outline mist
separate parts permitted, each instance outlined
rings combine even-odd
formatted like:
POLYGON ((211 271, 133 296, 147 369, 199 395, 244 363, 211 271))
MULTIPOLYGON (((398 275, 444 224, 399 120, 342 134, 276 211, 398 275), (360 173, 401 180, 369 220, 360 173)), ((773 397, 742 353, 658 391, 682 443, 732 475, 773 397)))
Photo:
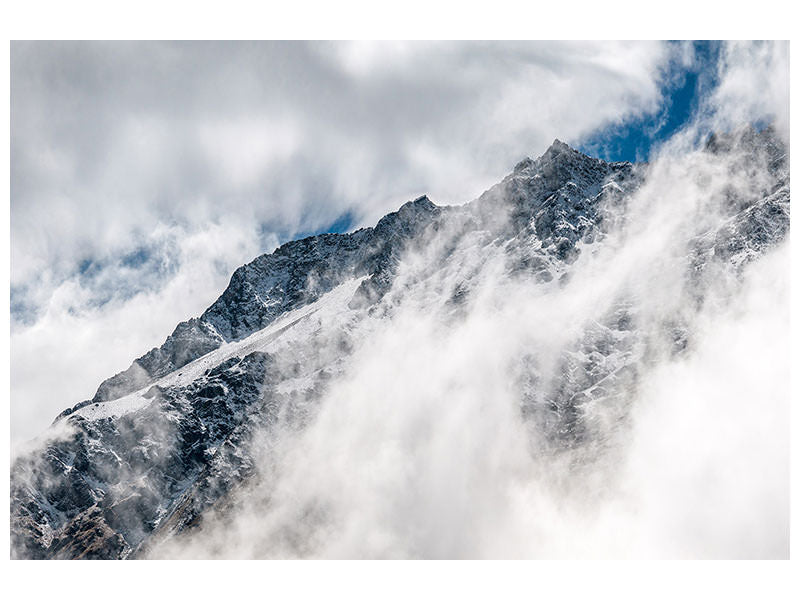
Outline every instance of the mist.
POLYGON ((427 192, 440 203, 462 203, 491 185, 525 154, 542 152, 555 136, 572 142, 610 125, 652 114, 663 106, 667 75, 685 63, 690 45, 653 42, 473 42, 457 43, 283 42, 15 42, 11 44, 11 170, 12 444, 39 434, 64 407, 89 397, 100 381, 162 341, 176 323, 201 312, 220 294, 236 267, 286 241, 328 229, 343 219, 345 229, 371 225, 409 199, 427 192))
POLYGON ((252 443, 260 460, 259 475, 234 493, 196 529, 173 538, 153 550, 155 558, 788 558, 789 546, 789 242, 759 256, 746 253, 731 263, 707 263, 699 280, 690 276, 705 234, 725 229, 731 196, 752 197, 769 186, 766 164, 754 164, 740 142, 723 154, 689 149, 698 129, 686 129, 645 170, 643 183, 628 200, 622 216, 604 238, 587 245, 564 275, 544 283, 529 276, 509 277, 507 247, 442 230, 406 255, 394 286, 377 309, 344 325, 357 346, 303 428, 277 426, 252 443), (602 358, 609 374, 589 390, 580 406, 581 431, 573 436, 542 407, 567 384, 565 365, 580 364, 583 338, 610 335, 615 350, 602 358), (456 306, 449 299, 462 282, 468 281, 468 300, 456 306), (613 328, 621 313, 632 325, 613 328))

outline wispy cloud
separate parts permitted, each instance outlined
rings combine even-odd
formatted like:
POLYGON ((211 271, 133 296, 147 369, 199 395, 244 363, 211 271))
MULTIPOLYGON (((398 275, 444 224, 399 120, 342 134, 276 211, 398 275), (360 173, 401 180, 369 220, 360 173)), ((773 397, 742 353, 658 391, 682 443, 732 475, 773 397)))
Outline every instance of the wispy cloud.
MULTIPOLYGON (((307 429, 297 434, 271 430, 268 460, 261 461, 262 479, 240 491, 232 510, 206 515, 204 526, 157 549, 157 556, 177 557, 631 557, 788 557, 789 260, 786 242, 736 275, 730 268, 709 271, 699 303, 697 284, 687 278, 697 237, 720 226, 729 213, 730 197, 760 197, 765 164, 742 163, 741 148, 717 155, 698 150, 697 143, 708 125, 729 122, 745 107, 750 118, 771 118, 783 112, 789 97, 776 95, 773 104, 763 105, 757 87, 731 105, 723 92, 711 95, 695 121, 660 149, 639 191, 631 197, 626 220, 595 249, 587 245, 566 281, 549 286, 504 276, 504 249, 462 240, 455 248, 431 243, 410 253, 387 300, 392 318, 367 320, 366 331, 350 331, 359 343, 342 377, 332 383, 307 429), (513 373, 537 371, 545 394, 565 385, 565 372, 545 375, 593 324, 601 324, 623 299, 637 334, 633 377, 605 382, 610 394, 581 408, 598 444, 552 449, 539 426, 528 427, 520 417, 520 391, 513 373), (465 271, 473 273, 469 299, 458 319, 447 318, 446 293, 465 271), (689 335, 687 351, 675 354, 674 324, 689 335), (442 261, 443 246, 455 257, 442 261)), ((735 53, 743 63, 723 65, 720 90, 726 90, 730 80, 764 67, 762 52, 735 53)), ((775 80, 788 77, 785 63, 771 62, 775 80)))
POLYGON ((202 310, 224 287, 232 269, 299 232, 324 230, 346 213, 353 225, 373 225, 380 216, 424 192, 440 204, 467 202, 496 181, 524 156, 540 154, 555 137, 573 141, 602 126, 659 109, 663 67, 672 60, 675 48, 660 43, 230 43, 17 43, 12 44, 11 203, 11 276, 14 324, 12 385, 14 436, 27 437, 43 427, 55 413, 88 395, 100 380, 164 339, 176 322, 202 310), (145 265, 127 265, 125 257, 141 251, 149 257, 145 265), (53 381, 41 371, 54 375, 66 397, 52 395, 53 381), (91 277, 81 271, 92 264, 91 277))

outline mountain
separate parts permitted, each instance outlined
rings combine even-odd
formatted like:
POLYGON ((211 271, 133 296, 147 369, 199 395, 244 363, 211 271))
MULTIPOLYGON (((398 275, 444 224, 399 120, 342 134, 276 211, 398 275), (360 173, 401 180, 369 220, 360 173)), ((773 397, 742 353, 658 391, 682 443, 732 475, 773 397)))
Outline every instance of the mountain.
POLYGON ((159 545, 201 529, 208 516, 232 510, 241 489, 268 477, 273 445, 310 427, 328 392, 357 368, 352 361, 378 328, 390 327, 404 309, 435 316, 445 327, 456 327, 478 311, 503 301, 503 294, 564 299, 563 314, 571 309, 569 291, 593 276, 587 265, 601 264, 599 273, 628 268, 613 287, 610 274, 592 282, 591 319, 568 318, 549 341, 553 349, 520 346, 507 373, 520 421, 531 433, 531 452, 537 456, 566 457, 575 469, 589 468, 596 457, 616 452, 645 366, 691 351, 693 339, 692 317, 722 286, 735 287, 744 268, 789 237, 789 180, 787 150, 771 128, 715 135, 686 161, 707 201, 692 214, 655 202, 665 176, 656 165, 606 162, 583 154, 556 140, 540 158, 520 161, 508 176, 474 200, 461 206, 438 206, 424 195, 382 218, 375 226, 344 234, 324 234, 293 241, 237 269, 223 293, 202 315, 179 324, 161 346, 136 359, 131 367, 101 383, 94 397, 62 412, 37 446, 14 460, 11 473, 11 555, 18 558, 136 558, 157 555, 159 545), (670 252, 631 250, 650 228, 670 252), (654 307, 641 299, 660 285, 668 299, 654 307), (721 173, 743 183, 715 185, 713 173, 721 173), (662 283, 667 273, 679 273, 677 285, 662 283))

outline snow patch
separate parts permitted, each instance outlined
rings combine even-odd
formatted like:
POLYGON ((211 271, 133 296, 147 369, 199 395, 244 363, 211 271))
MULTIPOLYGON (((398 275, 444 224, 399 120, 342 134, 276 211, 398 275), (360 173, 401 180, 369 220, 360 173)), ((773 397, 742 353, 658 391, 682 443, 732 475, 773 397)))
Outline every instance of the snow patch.
MULTIPOLYGON (((345 311, 349 311, 348 304, 358 287, 367 277, 361 277, 343 283, 312 303, 287 313, 268 326, 239 341, 228 343, 169 374, 132 393, 117 399, 86 406, 72 413, 88 420, 95 420, 107 418, 115 418, 147 408, 151 403, 154 396, 147 393, 154 385, 163 388, 186 385, 202 376, 209 370, 233 357, 244 357, 252 353, 288 343, 294 340, 306 338, 320 327, 321 319, 333 316, 345 311), (309 319, 314 314, 317 318, 309 319)), ((305 389, 300 381, 292 389, 305 389)))

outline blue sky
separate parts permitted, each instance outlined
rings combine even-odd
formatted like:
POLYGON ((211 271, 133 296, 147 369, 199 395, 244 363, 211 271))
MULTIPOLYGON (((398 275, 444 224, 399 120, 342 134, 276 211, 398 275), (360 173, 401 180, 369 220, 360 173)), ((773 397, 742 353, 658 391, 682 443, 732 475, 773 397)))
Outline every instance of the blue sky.
POLYGON ((648 160, 653 150, 690 122, 700 103, 701 98, 713 88, 717 79, 717 67, 721 46, 719 42, 700 41, 692 43, 694 60, 689 66, 674 62, 668 69, 661 86, 663 101, 658 111, 601 129, 576 145, 578 149, 590 155, 610 161, 644 162, 648 160))

